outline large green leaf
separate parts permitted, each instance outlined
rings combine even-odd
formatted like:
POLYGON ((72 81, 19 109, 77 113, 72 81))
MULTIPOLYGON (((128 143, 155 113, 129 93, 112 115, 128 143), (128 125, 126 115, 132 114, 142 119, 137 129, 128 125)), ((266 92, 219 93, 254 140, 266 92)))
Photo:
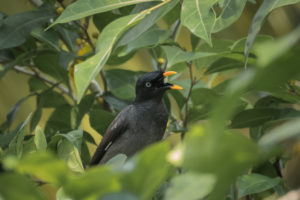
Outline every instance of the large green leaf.
POLYGON ((185 0, 183 2, 181 14, 181 20, 182 24, 188 28, 192 33, 201 38, 205 40, 208 44, 212 45, 211 36, 211 32, 213 31, 215 23, 216 15, 212 7, 217 1, 218 0, 185 0))
POLYGON ((132 26, 143 18, 147 13, 143 12, 141 13, 120 18, 114 21, 108 25, 106 27, 101 34, 98 40, 98 44, 101 44, 96 54, 85 61, 79 64, 75 65, 75 71, 74 75, 77 92, 78 97, 78 101, 80 101, 86 89, 89 85, 91 81, 95 78, 106 62, 111 53, 113 47, 115 43, 122 33, 127 29, 132 26))
POLYGON ((7 199, 19 200, 28 199, 43 200, 44 198, 41 194, 40 192, 33 182, 26 177, 22 175, 15 173, 1 173, 0 176, 0 193, 1 199, 7 199))
POLYGON ((64 186, 64 190, 68 195, 72 197, 76 200, 87 199, 100 199, 104 195, 111 193, 115 193, 121 191, 121 186, 116 175, 106 166, 100 166, 94 167, 89 169, 83 174, 79 176, 73 176, 64 186))
POLYGON ((246 61, 247 64, 247 59, 251 48, 253 43, 263 24, 264 20, 269 13, 273 10, 279 7, 300 2, 300 0, 264 0, 264 1, 256 13, 251 23, 244 52, 246 61))
POLYGON ((0 49, 2 49, 14 47, 24 43, 27 38, 32 30, 46 23, 53 17, 54 17, 52 13, 47 10, 43 9, 40 10, 24 12, 19 14, 11 15, 4 20, 2 25, 0 28, 0 49))
POLYGON ((166 192, 165 200, 180 200, 184 199, 195 200, 200 199, 208 195, 212 190, 214 186, 216 179, 213 175, 207 174, 200 174, 191 172, 187 172, 187 173, 176 176, 172 179, 170 183, 171 185, 166 192))
POLYGON ((66 9, 59 17, 51 26, 54 26, 55 24, 62 23, 66 23, 75 20, 79 19, 92 15, 116 9, 122 7, 140 3, 152 1, 159 1, 157 0, 100 0, 102 1, 94 0, 80 0, 73 3, 69 6, 66 9))
MULTIPOLYGON (((159 20, 163 17, 178 4, 179 0, 174 0, 168 1, 170 0, 166 0, 162 3, 161 3, 159 7, 157 7, 153 4, 149 4, 154 6, 156 10, 152 10, 151 13, 141 20, 141 22, 135 26, 125 32, 116 45, 118 47, 125 45, 133 41, 150 28, 159 20)), ((143 11, 142 11, 137 8, 135 11, 138 12, 147 12, 147 10, 151 10, 153 8, 149 8, 149 5, 146 5, 147 7, 146 11, 142 3, 136 6, 141 6, 143 11)))
POLYGON ((141 152, 131 160, 124 164, 124 172, 128 172, 121 177, 121 181, 123 188, 123 190, 131 192, 139 195, 141 199, 151 199, 156 189, 162 184, 166 177, 170 169, 169 164, 166 159, 166 155, 169 149, 169 146, 167 142, 162 142, 152 145, 141 152))
POLYGON ((184 62, 187 62, 201 58, 217 55, 216 53, 212 52, 186 52, 181 49, 177 47, 171 46, 162 46, 163 49, 166 54, 166 55, 168 62, 167 67, 170 67, 176 64, 184 62))
POLYGON ((279 184, 281 179, 279 177, 273 178, 269 178, 269 177, 258 174, 256 174, 252 173, 254 174, 249 174, 241 176, 238 180, 237 182, 238 186, 238 194, 239 198, 240 198, 249 194, 252 194, 261 192, 272 188, 279 184))
POLYGON ((214 27, 213 32, 217 32, 227 27, 236 21, 240 16, 241 15, 247 1, 248 0, 225 0, 223 3, 222 11, 220 15, 216 18, 215 26, 214 27))

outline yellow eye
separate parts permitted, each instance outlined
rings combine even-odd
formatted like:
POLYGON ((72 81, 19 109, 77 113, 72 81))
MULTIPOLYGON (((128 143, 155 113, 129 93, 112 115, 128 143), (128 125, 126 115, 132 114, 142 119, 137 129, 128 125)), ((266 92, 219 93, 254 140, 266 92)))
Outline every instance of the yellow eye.
POLYGON ((145 86, 149 88, 153 85, 149 82, 146 82, 145 85, 145 86))

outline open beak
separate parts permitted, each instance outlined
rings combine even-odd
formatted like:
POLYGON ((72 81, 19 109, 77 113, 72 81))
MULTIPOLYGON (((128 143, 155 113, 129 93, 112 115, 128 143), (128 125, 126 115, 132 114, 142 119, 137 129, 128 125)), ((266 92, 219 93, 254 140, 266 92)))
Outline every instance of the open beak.
MULTIPOLYGON (((165 73, 164 71, 163 76, 166 77, 176 74, 178 72, 172 71, 168 71, 166 72, 165 73)), ((184 88, 180 87, 182 86, 171 84, 170 89, 176 90, 180 90, 184 88)))

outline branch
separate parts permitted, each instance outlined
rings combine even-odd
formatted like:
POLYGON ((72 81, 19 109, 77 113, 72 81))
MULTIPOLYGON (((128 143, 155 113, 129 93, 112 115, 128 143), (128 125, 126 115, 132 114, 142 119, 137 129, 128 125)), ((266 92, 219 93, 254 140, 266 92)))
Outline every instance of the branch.
POLYGON ((37 70, 32 71, 25 69, 23 68, 25 67, 18 66, 14 66, 13 69, 17 72, 18 72, 31 76, 36 77, 40 79, 53 86, 54 85, 63 93, 68 95, 69 96, 75 101, 77 100, 76 96, 72 95, 68 89, 61 84, 60 83, 48 78, 48 77, 42 74, 37 70))
POLYGON ((93 80, 92 81, 90 85, 90 88, 92 91, 97 93, 96 97, 98 97, 102 96, 104 92, 103 91, 102 89, 96 80, 95 79, 93 80))
POLYGON ((190 83, 190 88, 188 93, 185 99, 185 113, 183 123, 183 129, 184 129, 181 134, 181 139, 183 139, 185 135, 186 131, 187 125, 189 114, 189 107, 188 103, 191 96, 192 90, 195 84, 196 83, 194 79, 192 66, 192 62, 188 62, 187 64, 189 69, 190 83))

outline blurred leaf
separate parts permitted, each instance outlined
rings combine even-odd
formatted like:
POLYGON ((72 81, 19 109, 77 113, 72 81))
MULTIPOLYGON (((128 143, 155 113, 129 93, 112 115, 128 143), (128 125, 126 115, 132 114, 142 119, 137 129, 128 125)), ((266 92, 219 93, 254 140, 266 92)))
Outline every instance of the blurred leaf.
POLYGON ((28 199, 43 200, 44 198, 41 194, 40 192, 33 182, 26 177, 16 173, 1 173, 0 176, 0 192, 1 198, 5 199, 18 200, 28 199))
POLYGON ((255 174, 254 173, 250 174, 244 175, 239 178, 237 183, 238 185, 238 194, 239 198, 240 198, 247 195, 261 192, 272 188, 279 184, 279 183, 281 179, 279 177, 275 178, 269 178, 269 177, 258 174, 255 174))
POLYGON ((124 154, 120 154, 122 153, 118 154, 112 158, 107 162, 105 163, 111 167, 111 169, 116 171, 121 170, 125 163, 127 159, 127 156, 124 154))
MULTIPOLYGON (((244 37, 240 39, 235 41, 230 47, 230 50, 234 52, 242 52, 244 51, 247 39, 247 37, 244 37)), ((273 41, 273 37, 269 35, 257 35, 257 36, 253 44, 253 48, 257 48, 255 47, 258 46, 262 43, 273 41)), ((254 52, 252 49, 250 52, 254 53, 254 52)))
POLYGON ((21 154, 25 155, 31 153, 35 153, 37 151, 36 148, 34 141, 34 137, 32 136, 31 135, 30 139, 26 139, 26 135, 25 137, 26 141, 24 142, 23 147, 23 153, 21 154))
POLYGON ((49 10, 43 9, 39 9, 41 10, 34 11, 30 11, 17 14, 8 16, 7 18, 3 20, 3 23, 0 28, 0 49, 11 48, 19 45, 25 42, 31 31, 37 27, 41 26, 49 21, 54 16, 49 10))
POLYGON ((71 62, 72 61, 73 61, 76 57, 77 56, 69 52, 62 50, 59 53, 59 60, 58 62, 59 66, 63 67, 66 71, 67 69, 68 71, 69 65, 71 62))
POLYGON ((7 146, 15 136, 19 134, 20 132, 24 130, 28 123, 31 117, 31 114, 30 114, 23 123, 19 124, 15 130, 10 133, 6 134, 1 134, 0 137, 0 147, 3 148, 7 147, 7 146))
POLYGON ((68 104, 66 99, 65 99, 63 95, 53 90, 53 88, 49 88, 41 93, 38 97, 37 102, 38 100, 38 106, 46 108, 54 108, 68 104))
POLYGON ((131 192, 139 195, 141 199, 150 199, 154 193, 157 188, 162 184, 166 177, 170 169, 170 167, 166 160, 166 155, 169 150, 169 145, 165 142, 161 142, 150 146, 142 151, 131 160, 127 161, 124 166, 124 170, 128 173, 121 176, 121 181, 123 188, 123 190, 131 192))
POLYGON ((34 59, 34 61, 36 65, 41 71, 66 84, 67 86, 68 84, 68 75, 66 70, 60 66, 59 65, 59 55, 56 53, 51 52, 47 52, 39 55, 34 59))
POLYGON ((292 4, 299 2, 299 0, 283 0, 275 1, 271 0, 267 0, 263 2, 256 13, 251 23, 247 39, 244 52, 245 56, 245 64, 247 63, 247 59, 251 48, 253 43, 263 24, 264 20, 269 13, 273 10, 279 7, 287 5, 292 4))
POLYGON ((257 146, 244 136, 228 133, 221 133, 217 135, 209 131, 209 129, 204 129, 199 126, 195 126, 187 134, 184 142, 184 146, 183 167, 195 172, 214 174, 217 179, 216 184, 213 190, 214 192, 210 194, 209 199, 220 199, 224 197, 229 187, 234 181, 236 177, 246 170, 251 167, 251 166, 257 158, 257 146))
MULTIPOLYGON (((11 49, 2 49, 4 50, 0 50, 0 62, 4 62, 2 63, 6 62, 11 61, 14 59, 14 55, 13 54, 10 50, 11 49)), ((0 69, 1 72, 3 69, 0 69)))
POLYGON ((192 98, 193 105, 206 104, 213 104, 216 100, 220 98, 220 95, 219 95, 211 89, 205 88, 198 88, 194 89, 191 95, 191 100, 192 98))
POLYGON ((121 193, 118 193, 106 195, 99 199, 100 200, 121 200, 119 199, 126 200, 139 200, 139 198, 138 197, 134 195, 129 193, 124 193, 125 192, 121 193))
POLYGON ((222 8, 222 12, 220 14, 216 19, 213 31, 211 32, 218 32, 226 28, 236 21, 240 16, 241 15, 247 1, 248 0, 225 0, 222 8))
POLYGON ((208 44, 212 46, 211 37, 211 32, 213 31, 215 23, 216 17, 215 13, 212 7, 217 1, 218 0, 206 1, 197 0, 193 1, 184 1, 182 5, 181 16, 181 20, 182 24, 188 28, 192 33, 201 38, 205 40, 208 44))
POLYGON ((91 94, 84 96, 81 102, 79 103, 78 108, 77 120, 77 124, 80 125, 80 123, 85 114, 88 113, 93 105, 93 104, 96 99, 96 95, 95 93, 91 93, 91 94))
POLYGON ((266 122, 276 120, 284 120, 292 118, 299 118, 300 116, 300 111, 295 110, 291 108, 282 109, 272 108, 257 108, 255 109, 250 109, 243 111, 239 113, 232 119, 231 128, 238 128, 253 127, 261 125, 265 123, 266 122))
POLYGON ((267 146, 274 145, 288 139, 298 137, 300 133, 299 131, 300 129, 300 120, 298 119, 287 122, 282 125, 269 131, 269 133, 265 135, 260 139, 259 144, 262 146, 267 146))
POLYGON ((99 133, 102 135, 104 135, 106 131, 106 130, 111 122, 114 118, 115 117, 113 114, 103 110, 99 109, 95 110, 92 110, 90 113, 90 123, 93 128, 99 133))
POLYGON ((59 42, 59 36, 56 31, 51 30, 45 31, 41 28, 35 28, 31 33, 32 36, 41 41, 44 42, 52 47, 56 50, 58 51, 60 50, 58 42, 59 42))
POLYGON ((21 129, 11 141, 9 144, 8 150, 7 153, 8 154, 16 155, 18 158, 22 158, 21 157, 23 153, 23 143, 25 136, 25 131, 26 131, 24 127, 23 129, 21 129))
POLYGON ((56 193, 56 200, 72 200, 64 191, 62 187, 60 187, 56 193))
POLYGON ((169 93, 167 94, 171 94, 174 98, 176 102, 180 109, 181 108, 182 108, 185 103, 186 99, 185 101, 185 98, 182 93, 177 90, 171 90, 167 92, 169 93))
POLYGON ((92 0, 88 1, 82 0, 80 0, 73 3, 66 8, 66 9, 56 20, 50 27, 51 27, 59 23, 66 23, 75 20, 79 19, 92 15, 116 9, 121 7, 130 5, 135 4, 152 1, 156 1, 154 0, 118 0, 102 1, 92 0))
POLYGON ((30 132, 32 132, 36 127, 40 120, 42 115, 42 111, 43 111, 41 106, 37 105, 37 107, 32 116, 32 118, 30 124, 30 132))
POLYGON ((121 56, 123 56, 135 50, 142 48, 142 47, 157 46, 160 44, 164 43, 170 36, 171 35, 171 31, 167 30, 163 30, 157 27, 158 26, 154 26, 152 27, 143 33, 133 41, 129 43, 128 44, 118 55, 121 56))
POLYGON ((112 193, 119 192, 121 189, 121 187, 117 177, 107 166, 95 167, 89 169, 83 174, 79 176, 74 176, 65 184, 64 188, 65 192, 76 200, 87 199, 97 199, 107 194, 112 193))
POLYGON ((108 58, 111 53, 113 46, 122 33, 127 29, 132 26, 143 18, 147 13, 143 13, 141 14, 131 15, 117 19, 108 25, 106 27, 103 31, 98 39, 97 46, 97 53, 85 61, 79 64, 75 65, 75 71, 74 75, 77 92, 78 101, 80 101, 86 89, 90 83, 100 71, 106 62, 108 58))
MULTIPOLYGON (((62 139, 62 140, 58 142, 57 149, 58 156, 66 161, 69 168, 70 169, 75 172, 84 172, 84 169, 81 161, 80 154, 77 147, 70 142, 70 141, 66 139, 62 139)), ((81 150, 81 145, 80 148, 81 150)))
POLYGON ((126 100, 133 100, 135 97, 135 86, 138 79, 143 73, 144 72, 137 72, 128 70, 118 69, 111 69, 113 70, 108 70, 104 71, 108 87, 112 93, 112 94, 118 98, 126 100))
POLYGON ((176 176, 171 180, 171 185, 169 189, 167 189, 165 199, 168 200, 180 200, 184 199, 195 200, 200 199, 208 195, 212 190, 214 186, 216 180, 214 176, 209 174, 200 174, 191 172, 187 172, 187 173, 176 176))
POLYGON ((257 101, 256 102, 254 106, 256 108, 272 107, 274 108, 278 107, 279 104, 286 103, 290 103, 279 98, 272 96, 266 96, 261 98, 257 101))
POLYGON ((216 61, 211 65, 208 68, 205 72, 205 74, 210 74, 218 72, 226 71, 227 70, 240 68, 244 67, 244 64, 241 62, 233 59, 227 58, 222 58, 216 61))
POLYGON ((187 62, 197 59, 201 58, 206 57, 217 55, 216 53, 206 52, 186 52, 177 47, 171 46, 162 46, 163 49, 166 54, 166 55, 168 62, 167 67, 170 67, 178 63, 187 62))
POLYGON ((254 49, 255 54, 258 55, 258 64, 261 66, 265 66, 283 54, 287 51, 293 46, 295 45, 300 38, 300 26, 298 26, 295 30, 286 36, 283 37, 274 41, 269 41, 261 43, 255 47, 253 47, 254 49))
MULTIPOLYGON (((153 26, 158 21, 163 17, 172 9, 176 6, 179 1, 180 0, 173 0, 168 2, 166 1, 160 4, 168 3, 156 9, 151 11, 151 13, 146 16, 145 17, 145 18, 140 21, 140 23, 130 29, 124 33, 124 34, 117 43, 116 46, 118 47, 123 46, 135 40, 143 33, 153 26)), ((137 12, 143 13, 147 11, 145 10, 141 11, 137 12)), ((140 4, 137 6, 141 6, 144 4, 140 4)), ((156 5, 150 4, 154 7, 156 5)), ((147 7, 148 10, 152 9, 147 7)))
POLYGON ((46 151, 47 147, 47 141, 44 133, 41 127, 39 126, 37 126, 35 130, 34 141, 37 151, 46 151))
POLYGON ((69 172, 65 162, 61 160, 59 160, 52 155, 48 153, 43 152, 41 153, 27 154, 20 160, 16 167, 15 167, 18 172, 31 175, 43 181, 51 183, 58 185, 65 182, 66 181, 69 174, 69 172))

